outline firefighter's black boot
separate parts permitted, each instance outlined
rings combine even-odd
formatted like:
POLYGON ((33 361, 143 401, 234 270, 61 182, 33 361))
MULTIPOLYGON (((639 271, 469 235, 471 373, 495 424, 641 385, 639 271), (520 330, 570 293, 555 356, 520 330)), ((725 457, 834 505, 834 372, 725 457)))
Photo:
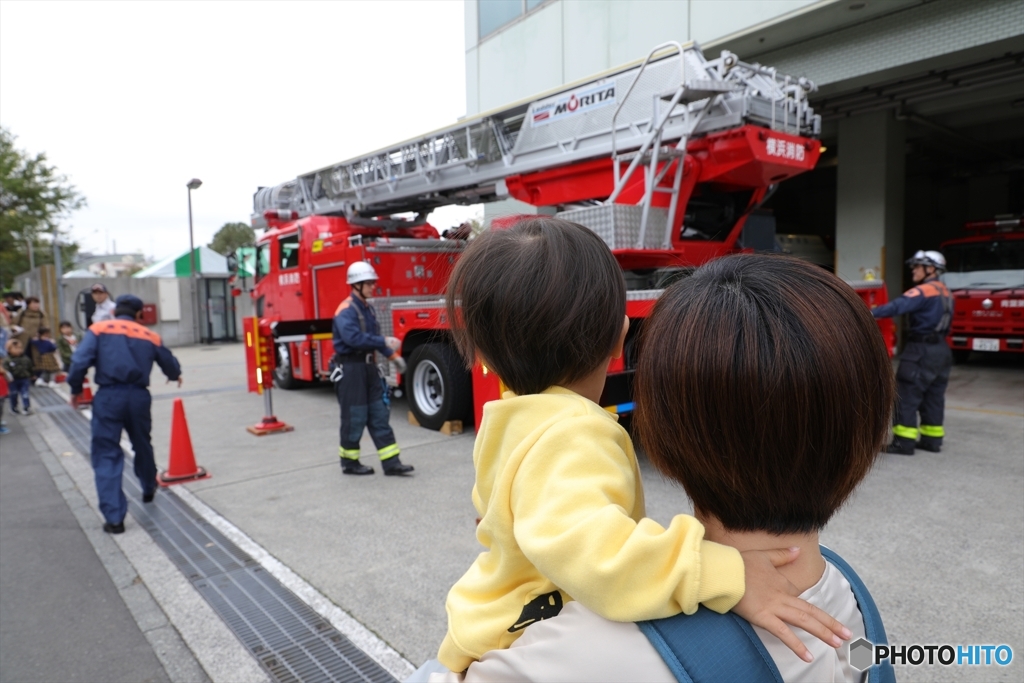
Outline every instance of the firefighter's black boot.
POLYGON ((394 456, 382 461, 382 465, 385 475, 393 476, 396 475, 405 475, 415 471, 413 466, 401 463, 399 456, 394 456))
POLYGON ((358 475, 367 475, 375 473, 371 467, 363 465, 358 459, 346 458, 341 458, 341 465, 343 474, 358 475))
POLYGON ((894 436, 891 444, 886 449, 886 453, 911 456, 915 454, 915 440, 894 436))
POLYGON ((923 450, 935 453, 941 453, 942 437, 937 437, 921 436, 919 441, 916 443, 916 447, 923 450))

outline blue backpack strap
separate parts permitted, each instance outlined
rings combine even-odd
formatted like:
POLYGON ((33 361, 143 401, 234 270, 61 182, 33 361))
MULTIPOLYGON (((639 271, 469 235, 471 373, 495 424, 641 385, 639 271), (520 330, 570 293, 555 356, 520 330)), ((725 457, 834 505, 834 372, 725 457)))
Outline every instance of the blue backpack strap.
MULTIPOLYGON (((833 551, 822 545, 820 550, 824 558, 841 572, 850 584, 865 624, 865 636, 867 640, 874 644, 888 645, 888 641, 880 614, 866 586, 849 564, 833 551)), ((881 664, 868 669, 868 683, 895 683, 895 674, 891 663, 887 660, 881 664)))
MULTIPOLYGON (((694 615, 680 614, 670 618, 636 623, 662 658, 677 680, 682 683, 702 683, 714 681, 749 681, 753 683, 783 683, 780 672, 749 623, 732 613, 721 615, 701 606, 694 615)), ((889 644, 880 615, 866 586, 849 564, 830 549, 820 545, 822 556, 841 572, 850 585, 865 623, 865 637, 874 644, 889 644)), ((868 669, 868 683, 895 683, 894 669, 889 661, 868 669)))
POLYGON ((715 681, 747 681, 751 683, 783 683, 780 672, 749 623, 732 613, 721 615, 700 605, 693 615, 680 614, 666 619, 638 622, 637 625, 660 655, 677 680, 683 683, 699 683, 715 681))

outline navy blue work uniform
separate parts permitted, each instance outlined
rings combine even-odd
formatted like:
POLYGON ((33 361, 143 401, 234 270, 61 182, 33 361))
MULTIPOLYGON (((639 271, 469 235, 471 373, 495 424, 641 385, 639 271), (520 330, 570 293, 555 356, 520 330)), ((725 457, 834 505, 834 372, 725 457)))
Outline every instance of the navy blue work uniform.
POLYGON ((883 318, 907 313, 909 330, 896 375, 899 399, 894 436, 912 443, 917 441, 920 434, 922 446, 934 450, 940 447, 944 432, 943 426, 945 394, 952 364, 952 354, 945 339, 950 327, 953 308, 952 296, 944 283, 933 277, 912 288, 893 301, 873 309, 874 318, 883 318), (920 413, 920 428, 918 428, 918 413, 920 413))
POLYGON ((340 444, 339 453, 344 467, 345 460, 358 461, 360 453, 360 441, 364 428, 368 429, 386 471, 390 460, 397 462, 400 451, 393 431, 389 424, 390 412, 383 399, 383 382, 373 355, 379 351, 387 357, 395 353, 387 345, 371 308, 353 292, 339 306, 334 317, 332 329, 335 354, 332 360, 334 385, 341 411, 340 444))
POLYGON ((151 496, 156 487, 156 468, 151 441, 151 398, 148 388, 152 366, 155 361, 169 380, 177 380, 181 373, 179 363, 167 348, 163 346, 159 336, 134 320, 132 316, 122 315, 114 319, 96 323, 91 326, 74 353, 67 381, 74 396, 81 393, 83 380, 89 367, 95 366, 95 382, 99 387, 92 404, 92 420, 91 459, 94 471, 100 509, 107 522, 112 525, 122 524, 127 512, 127 502, 122 489, 124 454, 120 445, 122 430, 126 430, 135 453, 134 470, 145 496, 151 496))

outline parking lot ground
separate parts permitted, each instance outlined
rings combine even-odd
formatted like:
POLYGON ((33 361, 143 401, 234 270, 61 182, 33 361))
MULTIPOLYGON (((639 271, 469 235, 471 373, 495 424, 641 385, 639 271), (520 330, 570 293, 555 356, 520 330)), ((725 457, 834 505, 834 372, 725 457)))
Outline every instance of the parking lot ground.
MULTIPOLYGON (((444 600, 448 589, 480 552, 474 536, 472 432, 450 437, 408 425, 406 401, 395 400, 391 416, 404 461, 417 466, 414 477, 383 477, 369 439, 364 440, 364 462, 378 470, 372 477, 342 476, 337 457, 338 409, 330 386, 273 392, 276 415, 296 428, 294 432, 256 438, 244 430, 263 416, 262 398, 245 392, 243 347, 235 344, 175 349, 185 372, 185 386, 166 385, 157 370, 153 377, 153 439, 159 467, 166 466, 173 398, 183 398, 198 463, 212 472, 212 478, 183 487, 259 547, 266 563, 279 563, 316 589, 331 611, 339 608, 406 658, 414 667, 433 656, 445 630, 444 600)), ((1015 359, 980 357, 954 369, 948 394, 947 437, 942 454, 920 453, 912 458, 884 454, 859 490, 823 532, 822 540, 852 563, 870 587, 885 620, 890 642, 900 644, 1010 644, 1015 661, 1008 667, 899 667, 902 681, 1021 681, 1024 650, 1024 399, 1024 363, 1015 359)), ((656 474, 641 456, 649 515, 662 523, 691 508, 681 488, 656 474)))
MULTIPOLYGON (((199 463, 214 473, 211 479, 187 485, 192 492, 416 665, 433 656, 446 627, 444 600, 448 589, 480 552, 474 536, 472 432, 451 437, 408 425, 406 401, 395 400, 391 418, 405 461, 416 466, 414 477, 383 477, 368 438, 363 441, 364 461, 378 471, 372 477, 342 477, 337 456, 338 409, 330 386, 273 393, 276 415, 297 428, 292 433, 255 438, 243 430, 262 416, 262 398, 244 391, 244 359, 240 345, 178 349, 187 384, 181 389, 154 382, 154 442, 159 460, 167 454, 172 396, 183 396, 199 463)), ((1022 679, 1024 650, 1024 394, 1024 364, 1017 359, 977 357, 970 364, 954 367, 947 399, 946 441, 942 454, 920 452, 914 457, 884 455, 856 494, 823 532, 823 542, 845 555, 869 585, 884 616, 891 642, 907 644, 1007 644, 1014 648, 1014 662, 1008 667, 905 667, 898 673, 904 681, 1017 681, 1022 679)), ((660 477, 643 461, 649 516, 662 522, 691 509, 682 489, 660 477)))

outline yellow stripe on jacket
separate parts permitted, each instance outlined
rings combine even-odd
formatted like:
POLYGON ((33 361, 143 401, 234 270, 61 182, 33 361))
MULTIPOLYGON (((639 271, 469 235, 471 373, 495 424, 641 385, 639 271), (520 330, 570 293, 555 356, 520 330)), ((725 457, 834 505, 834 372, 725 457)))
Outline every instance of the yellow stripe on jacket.
POLYGON ((563 602, 575 599, 601 616, 618 621, 634 621, 694 612, 700 602, 721 613, 730 610, 743 595, 743 562, 737 550, 703 540, 703 527, 693 516, 677 515, 667 529, 645 517, 643 489, 635 453, 628 435, 611 414, 589 400, 558 386, 537 395, 517 396, 508 391, 504 400, 487 403, 473 452, 477 476, 472 498, 481 519, 476 536, 485 549, 447 595, 449 628, 437 658, 452 671, 462 671, 489 650, 508 648, 522 632, 517 623, 526 605, 539 596, 558 591, 563 602))

